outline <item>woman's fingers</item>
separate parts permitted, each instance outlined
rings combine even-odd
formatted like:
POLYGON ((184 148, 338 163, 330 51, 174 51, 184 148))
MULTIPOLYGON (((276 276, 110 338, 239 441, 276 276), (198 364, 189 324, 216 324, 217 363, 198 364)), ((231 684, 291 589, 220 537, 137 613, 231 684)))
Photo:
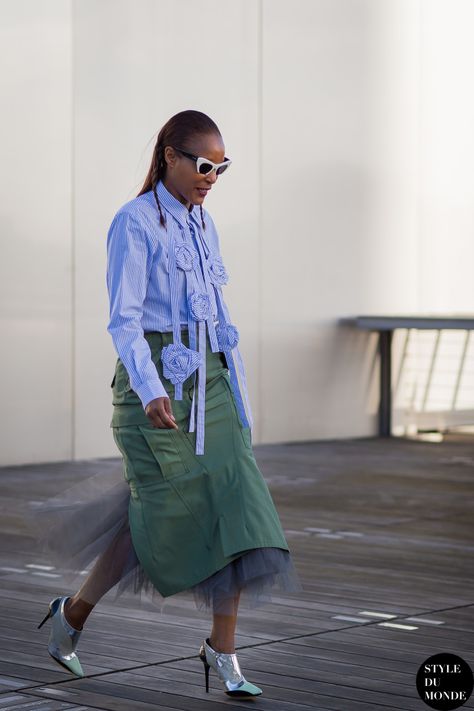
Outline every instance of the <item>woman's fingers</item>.
POLYGON ((145 411, 154 426, 158 428, 172 428, 179 429, 172 412, 170 399, 167 397, 161 397, 153 400, 147 405, 145 411))
POLYGON ((149 404, 146 408, 146 413, 152 424, 156 427, 163 428, 164 424, 159 416, 157 408, 153 407, 149 404))
POLYGON ((176 423, 175 417, 174 417, 172 409, 171 402, 169 398, 164 398, 163 406, 165 413, 166 418, 167 416, 167 421, 170 421, 172 426, 178 429, 178 425, 176 423))

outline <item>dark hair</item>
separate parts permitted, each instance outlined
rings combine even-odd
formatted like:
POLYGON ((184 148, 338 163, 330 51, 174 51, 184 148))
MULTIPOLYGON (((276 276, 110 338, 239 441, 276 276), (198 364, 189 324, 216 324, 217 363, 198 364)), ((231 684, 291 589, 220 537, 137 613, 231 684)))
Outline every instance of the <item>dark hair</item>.
MULTIPOLYGON (((221 135, 217 126, 213 120, 202 112, 194 110, 184 110, 171 117, 160 130, 154 150, 150 167, 144 183, 137 197, 148 191, 153 190, 160 215, 160 223, 166 227, 166 221, 160 205, 156 189, 157 182, 166 175, 166 162, 164 158, 164 147, 168 145, 180 147, 184 149, 188 148, 187 139, 193 135, 215 133, 221 135)), ((205 230, 205 226, 202 205, 200 207, 202 225, 205 230)))

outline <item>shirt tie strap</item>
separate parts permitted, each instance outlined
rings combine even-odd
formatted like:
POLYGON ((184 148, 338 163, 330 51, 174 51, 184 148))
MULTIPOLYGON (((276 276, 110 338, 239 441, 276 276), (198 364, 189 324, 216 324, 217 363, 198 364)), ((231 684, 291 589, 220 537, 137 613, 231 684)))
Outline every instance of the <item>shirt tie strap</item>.
MULTIPOLYGON (((178 274, 175 249, 176 241, 172 236, 168 257, 168 266, 170 278, 171 302, 172 321, 173 333, 173 344, 181 344, 180 312, 178 286, 178 274)), ((182 382, 175 382, 175 400, 182 400, 182 393, 183 391, 182 382)))
POLYGON ((218 309, 219 321, 218 332, 220 343, 220 350, 224 352, 229 367, 231 383, 238 410, 244 427, 253 427, 253 421, 248 394, 244 365, 238 346, 239 335, 237 329, 230 322, 230 316, 222 295, 222 290, 220 285, 214 285, 218 309), (239 384, 233 351, 235 351, 236 359, 242 382, 242 389, 239 384), (248 416, 243 402, 242 393, 247 407, 248 416))
MULTIPOLYGON (((200 233, 197 234, 191 222, 189 225, 191 233, 194 237, 195 242, 198 248, 202 266, 202 272, 204 280, 204 290, 208 295, 210 300, 213 285, 210 280, 207 265, 207 257, 204 252, 200 233)), ((212 312, 212 308, 209 308, 208 316, 206 320, 208 329, 210 343, 212 352, 218 352, 219 348, 214 321, 214 316, 212 312)))

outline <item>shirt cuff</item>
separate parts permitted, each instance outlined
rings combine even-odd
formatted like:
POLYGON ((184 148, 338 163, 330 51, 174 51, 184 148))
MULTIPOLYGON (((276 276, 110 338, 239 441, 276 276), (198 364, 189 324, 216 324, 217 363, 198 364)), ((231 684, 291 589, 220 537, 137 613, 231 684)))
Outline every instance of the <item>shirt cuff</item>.
POLYGON ((150 381, 142 383, 135 391, 142 403, 144 411, 149 402, 150 402, 154 399, 161 397, 170 397, 160 379, 155 381, 150 381))

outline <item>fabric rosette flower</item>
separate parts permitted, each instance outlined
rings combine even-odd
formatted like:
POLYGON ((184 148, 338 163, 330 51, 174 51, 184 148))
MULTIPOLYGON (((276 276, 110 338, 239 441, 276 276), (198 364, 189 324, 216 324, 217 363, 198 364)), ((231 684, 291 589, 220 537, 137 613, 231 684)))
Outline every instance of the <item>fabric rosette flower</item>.
POLYGON ((198 253, 196 249, 190 245, 182 243, 184 244, 176 244, 174 248, 175 257, 177 266, 185 271, 189 271, 195 268, 199 257, 198 253))
POLYGON ((192 314, 195 319, 199 321, 208 319, 210 315, 211 305, 209 297, 207 293, 199 292, 194 292, 190 297, 189 306, 192 314))
POLYGON ((219 350, 224 352, 232 349, 238 344, 239 340, 239 333, 236 327, 230 324, 224 325, 218 325, 216 328, 216 333, 218 341, 219 350))
POLYGON ((163 375, 175 385, 184 381, 200 366, 201 358, 199 352, 189 349, 182 343, 173 343, 166 346, 162 349, 161 358, 163 365, 163 375))
POLYGON ((207 261, 207 266, 211 282, 216 285, 223 285, 227 283, 229 278, 224 265, 220 256, 218 255, 212 255, 207 261))

